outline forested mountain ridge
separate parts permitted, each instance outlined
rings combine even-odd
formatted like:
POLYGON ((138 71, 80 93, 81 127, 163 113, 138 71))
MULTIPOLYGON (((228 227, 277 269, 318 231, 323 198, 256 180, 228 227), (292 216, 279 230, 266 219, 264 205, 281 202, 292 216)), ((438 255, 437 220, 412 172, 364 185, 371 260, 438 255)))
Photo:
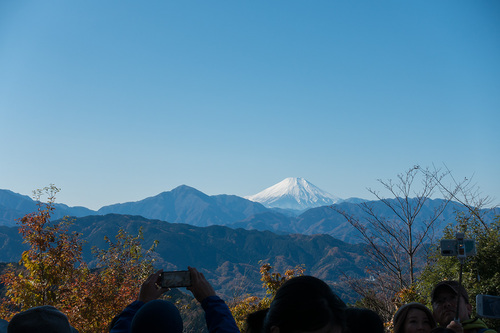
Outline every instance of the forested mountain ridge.
MULTIPOLYGON (((267 208, 260 204, 234 195, 221 195, 209 196, 191 187, 183 185, 171 191, 161 193, 155 196, 138 201, 105 206, 97 211, 93 211, 84 207, 69 207, 63 204, 55 204, 54 218, 61 218, 66 215, 77 217, 110 214, 138 215, 150 219, 161 220, 173 223, 184 223, 196 226, 223 225, 233 228, 255 229, 263 231, 267 230, 282 234, 291 233, 297 233, 309 235, 318 234, 326 234, 346 242, 353 243, 359 242, 358 233, 336 209, 340 209, 351 215, 366 217, 359 203, 341 202, 336 204, 309 209, 297 216, 287 214, 280 210, 267 208)), ((29 213, 36 211, 36 203, 31 198, 6 190, 0 190, 0 225, 15 226, 16 220, 29 213)), ((445 225, 454 221, 457 212, 466 210, 463 206, 455 202, 450 202, 439 218, 435 225, 437 237, 445 225)), ((428 199, 416 219, 417 227, 430 217, 437 208, 445 202, 441 199, 428 199)), ((388 219, 395 218, 395 213, 380 200, 366 202, 381 216, 388 219)), ((491 220, 495 214, 500 214, 500 208, 487 212, 486 220, 491 220)), ((395 198, 387 201, 395 203, 395 198)))
MULTIPOLYGON (((308 274, 312 274, 334 284, 338 283, 343 273, 352 276, 365 276, 365 269, 370 263, 364 251, 364 245, 354 245, 343 242, 327 235, 278 235, 268 231, 236 229, 220 226, 198 227, 186 224, 170 223, 158 220, 150 220, 140 216, 110 214, 101 216, 97 215, 77 218, 70 229, 79 233, 85 242, 83 252, 85 261, 92 263, 91 247, 106 248, 104 236, 113 239, 120 228, 135 236, 141 227, 144 236, 143 245, 147 249, 155 240, 159 241, 156 251, 156 266, 165 270, 187 269, 187 265, 200 268, 213 283, 215 288, 225 294, 256 292, 262 292, 259 271, 261 263, 268 263, 280 270, 299 265, 304 265, 308 274)), ((17 262, 26 246, 17 232, 17 228, 1 226, 0 231, 0 261, 17 262)))

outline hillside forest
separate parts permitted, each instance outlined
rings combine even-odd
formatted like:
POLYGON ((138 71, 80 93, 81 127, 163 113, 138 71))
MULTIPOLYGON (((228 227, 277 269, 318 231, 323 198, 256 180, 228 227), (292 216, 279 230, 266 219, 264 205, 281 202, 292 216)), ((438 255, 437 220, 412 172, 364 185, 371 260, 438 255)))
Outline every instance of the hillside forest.
MULTIPOLYGON (((351 249, 349 253, 366 253, 366 258, 357 255, 365 272, 356 273, 356 266, 338 271, 336 281, 328 281, 332 288, 351 306, 373 309, 383 318, 388 332, 392 330, 392 317, 400 306, 409 302, 419 302, 430 306, 430 292, 435 284, 443 280, 457 280, 461 271, 462 283, 471 295, 481 294, 500 295, 500 218, 497 214, 492 220, 485 219, 487 198, 479 198, 468 181, 454 182, 453 187, 444 186, 444 180, 449 173, 415 167, 398 176, 397 181, 379 181, 395 200, 388 200, 377 191, 369 191, 394 212, 394 217, 380 216, 369 203, 359 203, 363 215, 358 215, 335 208, 359 233, 362 242, 351 249), (455 256, 442 256, 439 245, 441 239, 454 239, 462 234, 467 239, 474 240, 476 251, 461 263, 455 256), (452 200, 465 208, 456 212, 455 219, 444 228, 439 239, 433 239, 434 227, 445 207, 452 200), (435 210, 433 215, 426 218, 424 225, 415 226, 415 219, 436 190, 447 196, 443 206, 435 210), (415 190, 417 178, 420 186, 415 190)), ((59 189, 52 185, 35 192, 38 210, 20 218, 18 231, 26 247, 18 262, 2 264, 0 306, 0 318, 8 320, 17 312, 39 305, 52 305, 66 313, 72 326, 80 332, 106 332, 112 319, 136 298, 141 284, 162 262, 155 251, 159 243, 155 241, 145 247, 143 230, 140 226, 133 235, 120 227, 114 236, 105 236, 100 248, 93 245, 90 258, 83 253, 86 245, 75 227, 75 220, 70 218, 53 219, 55 198, 59 189)), ((228 289, 222 293, 242 331, 246 330, 244 319, 249 313, 269 306, 275 292, 284 281, 298 275, 311 274, 310 269, 303 261, 290 266, 276 258, 261 258, 258 276, 249 277, 261 284, 261 290, 228 289)), ((191 295, 180 289, 175 289, 162 296, 175 302, 181 311, 186 332, 205 332, 203 312, 191 295)), ((233 281, 229 281, 234 266, 205 268, 200 261, 197 268, 216 280, 216 272, 225 271, 224 281, 218 281, 218 285, 226 283, 234 287, 233 281)), ((490 327, 500 327, 499 320, 486 320, 490 327)), ((332 250, 330 254, 334 258, 337 250, 332 250)), ((314 275, 322 275, 317 269, 314 275)), ((471 297, 473 307, 475 297, 471 297)))

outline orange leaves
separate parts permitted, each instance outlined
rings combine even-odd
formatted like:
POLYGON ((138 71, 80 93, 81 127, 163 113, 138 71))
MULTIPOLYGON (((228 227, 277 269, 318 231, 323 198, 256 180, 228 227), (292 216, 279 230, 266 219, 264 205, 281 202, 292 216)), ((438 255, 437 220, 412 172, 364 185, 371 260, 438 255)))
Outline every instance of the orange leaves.
POLYGON ((261 266, 260 272, 261 274, 261 280, 263 283, 263 288, 265 288, 267 294, 274 296, 279 287, 286 281, 295 276, 299 276, 304 274, 305 270, 304 265, 299 265, 292 269, 287 269, 283 275, 279 273, 271 273, 272 267, 269 263, 266 263, 261 266))
POLYGON ((54 222, 50 220, 54 209, 55 195, 59 190, 52 185, 35 193, 38 204, 38 210, 23 217, 20 221, 19 231, 30 248, 23 253, 19 263, 21 269, 10 265, 5 274, 0 277, 0 281, 5 284, 6 291, 5 296, 0 302, 0 317, 8 319, 21 310, 41 305, 52 305, 58 308, 68 316, 70 323, 82 333, 91 332, 105 332, 111 319, 123 310, 127 304, 135 300, 141 283, 152 270, 153 262, 150 257, 157 243, 147 250, 142 249, 142 233, 133 237, 120 230, 114 241, 106 237, 108 250, 93 249, 98 261, 96 269, 89 269, 82 259, 82 243, 77 233, 68 232, 71 221, 64 219, 54 222), (39 199, 45 193, 48 197, 48 203, 42 203, 39 199))
POLYGON ((268 262, 261 265, 260 270, 262 285, 268 296, 262 298, 247 295, 242 299, 238 299, 233 301, 230 307, 233 316, 238 326, 242 332, 245 332, 245 320, 249 313, 268 308, 276 292, 283 283, 293 277, 303 275, 305 271, 304 265, 299 265, 294 268, 286 270, 284 274, 277 272, 272 272, 273 268, 268 262))
POLYGON ((91 270, 82 265, 81 273, 76 285, 73 286, 73 294, 65 302, 66 307, 72 314, 67 316, 73 321, 75 327, 81 332, 99 332, 106 331, 108 325, 114 316, 120 313, 126 305, 135 300, 141 284, 154 268, 150 256, 154 248, 145 251, 141 246, 142 234, 134 237, 126 234, 123 230, 120 230, 113 241, 106 237, 105 239, 108 245, 108 250, 93 249, 93 251, 97 259, 97 267, 91 270))
POLYGON ((417 286, 413 285, 407 288, 403 288, 400 290, 395 294, 394 303, 397 308, 405 304, 413 302, 416 302, 424 304, 426 303, 427 299, 417 292, 416 287, 417 286))

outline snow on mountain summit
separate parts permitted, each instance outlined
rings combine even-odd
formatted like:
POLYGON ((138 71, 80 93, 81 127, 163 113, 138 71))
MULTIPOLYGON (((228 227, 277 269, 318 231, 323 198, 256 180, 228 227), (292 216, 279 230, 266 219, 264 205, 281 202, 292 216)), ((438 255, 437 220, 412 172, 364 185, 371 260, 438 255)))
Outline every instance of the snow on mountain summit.
POLYGON ((306 180, 302 178, 289 177, 278 183, 254 195, 245 197, 246 199, 263 204, 265 206, 271 208, 276 208, 300 210, 322 206, 330 205, 340 200, 340 198, 334 196, 327 192, 322 190, 306 180))

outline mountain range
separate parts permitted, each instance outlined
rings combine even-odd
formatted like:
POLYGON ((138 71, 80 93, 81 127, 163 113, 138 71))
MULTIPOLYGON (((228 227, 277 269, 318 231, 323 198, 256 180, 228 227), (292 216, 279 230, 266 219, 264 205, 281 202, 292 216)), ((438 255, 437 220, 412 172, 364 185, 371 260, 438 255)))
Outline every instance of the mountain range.
MULTIPOLYGON (((105 206, 96 211, 81 207, 70 207, 64 204, 55 204, 54 219, 70 216, 74 217, 73 231, 77 231, 85 242, 83 256, 88 263, 92 261, 91 247, 105 248, 104 237, 114 238, 120 228, 134 235, 142 227, 145 249, 156 240, 160 241, 157 250, 157 265, 167 270, 185 269, 188 265, 200 268, 219 292, 231 296, 262 291, 259 272, 260 263, 268 262, 280 271, 304 263, 308 273, 320 277, 338 288, 337 292, 348 297, 354 297, 341 283, 342 275, 366 277, 366 269, 370 264, 365 245, 360 243, 358 233, 336 209, 361 217, 365 214, 359 204, 364 199, 342 200, 316 188, 305 180, 290 178, 253 196, 252 200, 232 195, 207 195, 194 188, 184 185, 139 201, 105 206), (287 205, 294 200, 308 208, 297 210, 297 206, 287 205)), ((17 230, 16 219, 37 210, 37 203, 29 197, 6 190, 0 190, 0 261, 18 261, 26 247, 17 230)), ((428 200, 419 215, 416 228, 444 202, 440 199, 428 200)), ((464 210, 458 203, 450 202, 440 218, 440 226, 453 221, 457 211, 464 210)), ((395 215, 383 201, 367 201, 380 216, 391 219, 395 215)), ((498 208, 488 213, 490 217, 500 213, 498 208)), ((397 199, 387 199, 394 204, 397 199)))
MULTIPOLYGON (((229 297, 233 297, 237 293, 241 294, 262 292, 259 270, 261 263, 269 263, 279 271, 300 265, 304 265, 308 273, 319 277, 340 288, 342 293, 349 297, 348 292, 341 287, 341 278, 343 274, 362 277, 366 275, 365 270, 369 263, 364 244, 347 244, 328 235, 280 235, 267 231, 237 229, 221 226, 198 227, 187 224, 148 219, 140 216, 109 214, 75 218, 70 230, 78 232, 84 242, 83 255, 85 261, 92 264, 93 256, 91 252, 92 247, 106 248, 105 235, 112 240, 120 228, 133 236, 142 228, 144 248, 149 248, 155 240, 159 241, 156 250, 156 266, 168 270, 186 269, 188 265, 199 268, 207 277, 219 292, 229 297)), ((18 261, 23 250, 28 249, 15 227, 0 226, 0 261, 7 262, 18 261)))
MULTIPOLYGON (((105 206, 96 211, 81 207, 69 207, 63 204, 55 204, 54 218, 60 218, 67 215, 77 217, 112 214, 137 215, 145 218, 166 221, 172 223, 184 223, 201 227, 213 225, 220 225, 251 230, 271 231, 280 234, 296 233, 309 235, 318 234, 326 234, 343 241, 351 243, 360 242, 358 233, 336 209, 340 209, 352 215, 363 217, 364 213, 358 203, 363 199, 345 200, 335 198, 301 178, 289 178, 251 197, 261 203, 233 195, 219 195, 209 196, 194 188, 184 185, 148 198, 138 201, 105 206), (300 211, 286 208, 280 202, 290 202, 294 197, 297 203, 308 203, 312 208, 300 211), (335 203, 314 207, 330 200, 337 200, 335 203)), ((15 226, 16 219, 36 210, 36 204, 31 198, 6 190, 0 190, 0 225, 15 226)), ((436 226, 438 229, 448 223, 454 221, 456 212, 465 209, 453 201, 446 208, 436 226)), ((444 201, 440 199, 428 200, 418 216, 417 225, 422 224, 444 201)), ((395 213, 381 201, 368 201, 375 211, 389 219, 395 213)), ((499 213, 499 209, 490 212, 490 216, 499 213)))
MULTIPOLYGON (((0 225, 11 226, 16 226, 16 220, 31 212, 35 212, 37 209, 37 203, 31 197, 13 192, 9 190, 4 190, 0 189, 0 225)), ((54 218, 61 218, 65 216, 84 216, 96 214, 96 211, 83 207, 70 207, 64 204, 59 203, 55 203, 54 206, 56 208, 53 215, 54 218)))
MULTIPOLYGON (((135 202, 120 203, 102 207, 96 211, 83 207, 71 207, 59 203, 55 204, 56 210, 54 217, 59 218, 67 215, 78 217, 92 215, 100 215, 110 213, 130 213, 142 215, 146 217, 162 219, 171 222, 180 222, 202 226, 207 225, 220 224, 224 225, 231 221, 237 221, 270 209, 285 215, 296 216, 308 209, 332 204, 339 201, 360 202, 364 199, 352 198, 343 200, 324 191, 302 178, 296 178, 290 177, 254 195, 243 198, 233 195, 223 195, 209 196, 191 187, 184 185, 148 198, 135 202)), ((15 225, 15 220, 36 209, 36 203, 30 197, 7 190, 0 190, 0 225, 15 225)))

